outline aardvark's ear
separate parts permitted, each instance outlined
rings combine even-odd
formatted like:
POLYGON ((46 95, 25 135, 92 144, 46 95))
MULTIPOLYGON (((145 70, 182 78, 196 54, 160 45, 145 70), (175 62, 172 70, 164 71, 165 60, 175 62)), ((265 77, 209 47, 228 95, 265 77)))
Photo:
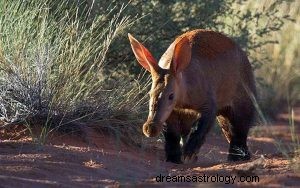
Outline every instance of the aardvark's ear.
POLYGON ((140 65, 142 65, 145 69, 149 71, 150 72, 159 70, 158 69, 158 65, 156 60, 155 59, 146 47, 145 47, 130 34, 128 34, 128 35, 132 49, 134 53, 136 58, 140 65))
POLYGON ((191 45, 188 38, 186 37, 184 37, 180 39, 179 40, 175 45, 173 56, 173 60, 171 64, 171 68, 174 73, 178 73, 182 71, 189 65, 191 58, 191 45))

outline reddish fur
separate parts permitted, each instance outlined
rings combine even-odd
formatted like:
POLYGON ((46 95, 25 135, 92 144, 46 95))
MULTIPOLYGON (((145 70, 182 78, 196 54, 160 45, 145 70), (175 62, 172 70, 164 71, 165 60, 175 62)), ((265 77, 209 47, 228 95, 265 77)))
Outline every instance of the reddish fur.
MULTIPOLYGON (((228 160, 245 160, 250 158, 249 152, 245 157, 240 157, 236 155, 235 147, 242 148, 243 151, 248 152, 246 143, 247 135, 254 116, 254 106, 249 96, 252 95, 256 96, 256 92, 254 78, 251 66, 246 55, 234 41, 222 34, 213 31, 203 30, 195 30, 186 33, 176 38, 175 44, 185 38, 189 39, 192 49, 192 58, 199 61, 191 61, 190 65, 182 73, 186 83, 185 87, 187 95, 181 101, 177 102, 177 108, 185 108, 197 110, 208 98, 215 98, 217 109, 217 115, 222 116, 218 118, 226 139, 230 142, 230 146, 228 160), (214 95, 206 95, 211 92, 214 95)), ((168 120, 172 123, 177 132, 175 135, 180 135, 184 136, 190 130, 193 123, 196 119, 196 117, 182 114, 178 115, 174 112, 168 120)))
MULTIPOLYGON (((192 55, 194 58, 201 59, 201 63, 203 67, 204 74, 198 76, 202 76, 202 81, 208 85, 213 86, 215 89, 218 107, 218 115, 225 116, 219 119, 222 129, 229 143, 231 139, 231 134, 229 130, 228 111, 234 110, 221 107, 229 101, 233 101, 241 114, 249 114, 249 119, 252 118, 253 105, 249 97, 249 95, 244 88, 244 86, 248 87, 250 92, 256 95, 256 92, 253 74, 251 66, 246 56, 233 40, 222 34, 214 31, 199 29, 184 33, 175 39, 175 43, 176 43, 186 36, 189 40, 192 47, 192 55), (225 56, 222 62, 216 62, 213 60, 231 51, 237 50, 239 54, 236 56, 225 56), (242 61, 237 63, 233 61, 242 61), (231 60, 227 58, 232 58, 232 62, 231 60)), ((195 86, 194 80, 192 75, 199 74, 192 69, 187 68, 183 73, 189 79, 191 88, 195 86)), ((205 93, 208 91, 201 89, 193 95, 189 96, 189 100, 194 102, 199 98, 206 98, 205 93)), ((184 115, 184 110, 179 117, 179 122, 194 122, 196 116, 184 115)), ((183 104, 178 104, 184 108, 194 108, 190 105, 186 106, 183 104)), ((189 123, 185 123, 186 128, 190 129, 191 125, 186 125, 189 123)), ((174 123, 174 115, 170 117, 174 123)), ((239 129, 243 130, 243 124, 239 129)), ((248 130, 248 125, 244 127, 248 130)), ((192 91, 194 89, 188 88, 192 91)))
POLYGON ((223 116, 220 120, 222 130, 230 144, 228 160, 246 160, 250 158, 246 142, 249 129, 251 126, 255 109, 250 96, 252 95, 256 96, 255 82, 252 69, 245 52, 231 39, 220 33, 212 31, 199 29, 185 33, 175 39, 160 60, 159 68, 152 74, 153 82, 151 92, 152 93, 150 111, 147 122, 143 126, 145 136, 157 136, 162 129, 162 122, 167 122, 167 129, 164 133, 166 141, 166 148, 167 160, 177 163, 181 161, 181 151, 184 157, 191 158, 198 152, 205 139, 205 137, 209 130, 214 124, 216 116, 223 116), (195 130, 189 137, 187 142, 182 149, 179 144, 180 137, 184 138, 191 130, 193 124, 197 125, 195 130), (175 93, 176 99, 173 100, 168 97, 171 93, 175 93), (199 120, 199 113, 202 114, 199 120))
POLYGON ((193 46, 201 50, 197 52, 200 57, 209 58, 207 59, 215 58, 218 54, 223 53, 232 48, 235 46, 234 42, 229 38, 223 35, 223 34, 208 30, 199 29, 197 30, 190 31, 178 37, 177 37, 175 41, 180 41, 183 37, 187 37, 193 44, 194 42, 193 46))

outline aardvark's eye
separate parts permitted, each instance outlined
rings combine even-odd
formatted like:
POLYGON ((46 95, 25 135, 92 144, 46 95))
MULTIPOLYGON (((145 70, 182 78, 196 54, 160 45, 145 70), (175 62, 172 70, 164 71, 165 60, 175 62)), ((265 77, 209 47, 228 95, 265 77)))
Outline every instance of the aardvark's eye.
POLYGON ((172 92, 169 96, 169 100, 173 100, 174 98, 174 94, 172 92))

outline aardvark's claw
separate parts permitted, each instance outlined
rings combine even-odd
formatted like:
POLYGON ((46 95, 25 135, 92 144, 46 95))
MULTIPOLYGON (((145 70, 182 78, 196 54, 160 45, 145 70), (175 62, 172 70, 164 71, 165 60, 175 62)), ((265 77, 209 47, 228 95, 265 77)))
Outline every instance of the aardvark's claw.
POLYGON ((183 159, 182 160, 184 164, 188 164, 196 162, 198 158, 196 154, 192 154, 190 155, 183 155, 183 159))

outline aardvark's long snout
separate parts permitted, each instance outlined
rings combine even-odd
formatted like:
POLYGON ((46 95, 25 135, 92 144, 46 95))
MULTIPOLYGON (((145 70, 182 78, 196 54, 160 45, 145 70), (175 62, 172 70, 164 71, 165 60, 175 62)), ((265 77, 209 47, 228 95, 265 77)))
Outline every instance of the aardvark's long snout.
POLYGON ((163 129, 164 125, 165 124, 161 122, 157 122, 149 121, 148 119, 148 121, 144 123, 143 128, 143 134, 144 132, 145 136, 150 137, 154 137, 159 135, 163 129))

